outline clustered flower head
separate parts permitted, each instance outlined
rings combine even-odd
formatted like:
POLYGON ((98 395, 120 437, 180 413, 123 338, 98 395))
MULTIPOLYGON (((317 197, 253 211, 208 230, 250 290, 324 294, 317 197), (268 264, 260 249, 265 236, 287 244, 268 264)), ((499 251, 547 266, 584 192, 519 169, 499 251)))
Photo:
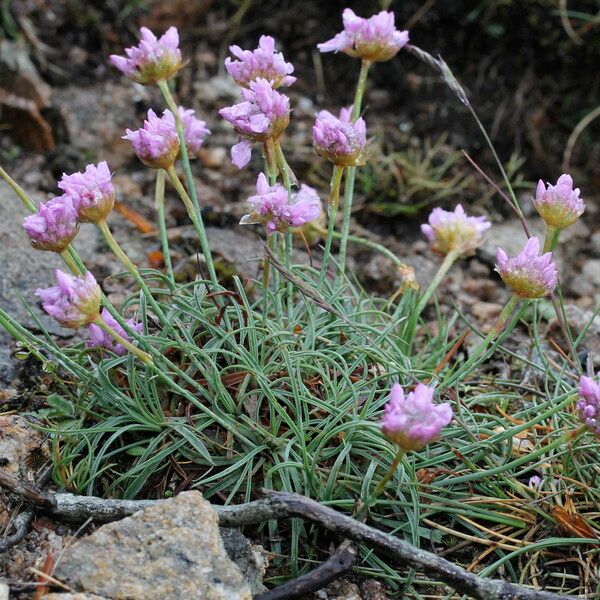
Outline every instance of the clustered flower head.
POLYGON ((137 130, 126 129, 126 134, 123 138, 131 141, 134 151, 143 163, 152 168, 158 168, 167 169, 173 165, 179 152, 179 138, 174 127, 174 118, 168 109, 164 111, 162 117, 158 117, 154 111, 149 109, 143 127, 137 130))
MULTIPOLYGON (((205 139, 211 132, 206 126, 206 122, 200 119, 195 116, 195 111, 191 109, 186 109, 180 106, 178 108, 179 116, 183 125, 184 131, 184 136, 189 156, 192 157, 197 155, 205 139)), ((175 120, 174 116, 171 111, 167 109, 163 114, 163 119, 170 123, 176 136, 177 134, 175 120)))
POLYGON ((471 254, 482 242, 484 232, 491 227, 491 223, 484 217, 471 217, 467 216, 462 206, 458 204, 453 212, 444 210, 440 208, 434 208, 429 216, 428 223, 421 225, 421 230, 427 238, 434 252, 444 255, 450 252, 455 252, 463 256, 471 254))
MULTIPOLYGON (((91 348, 95 347, 109 350, 118 355, 124 355, 127 351, 123 346, 115 341, 113 337, 109 335, 100 327, 93 323, 89 325, 87 346, 91 348)), ((128 334, 112 316, 106 308, 101 311, 101 319, 114 331, 123 337, 128 341, 131 341, 128 334)), ((142 332, 142 324, 133 319, 129 319, 125 322, 131 329, 138 333, 142 332)))
POLYGON ((290 195, 281 183, 269 186, 266 176, 262 173, 258 177, 256 186, 257 194, 247 199, 252 208, 252 212, 242 217, 240 224, 263 224, 269 233, 286 231, 291 227, 299 227, 318 218, 321 212, 321 202, 316 190, 304 184, 301 185, 299 191, 290 195))
POLYGON ((367 144, 365 119, 359 118, 354 122, 351 121, 351 108, 342 108, 338 117, 325 110, 317 113, 315 123, 313 127, 313 142, 316 152, 336 165, 345 167, 362 165, 366 163, 365 150, 367 144))
POLYGON ((233 106, 222 108, 219 112, 220 116, 232 124, 235 130, 241 135, 242 139, 232 147, 231 152, 232 162, 240 169, 247 165, 251 157, 252 142, 264 142, 270 139, 277 140, 283 132, 289 123, 290 107, 289 98, 273 89, 270 82, 265 79, 260 78, 249 83, 249 89, 242 89, 243 101, 233 106))
POLYGON ((420 382, 407 396, 400 384, 394 384, 391 391, 390 398, 384 409, 384 413, 381 423, 381 430, 385 436, 405 451, 419 450, 440 437, 443 428, 450 423, 453 413, 450 403, 434 404, 433 399, 434 389, 420 382))
POLYGON ((64 251, 77 234, 79 228, 77 211, 70 196, 62 195, 39 205, 37 212, 25 218, 23 222, 23 228, 29 237, 31 245, 36 249, 61 253, 60 252, 64 251))
POLYGON ((112 175, 105 160, 97 165, 87 165, 84 172, 79 172, 69 175, 64 173, 58 186, 71 199, 77 211, 79 221, 83 222, 96 223, 105 219, 114 207, 115 199, 115 192, 112 182, 112 175))
POLYGON ((293 65, 285 61, 282 53, 275 51, 275 40, 270 36, 262 35, 259 41, 259 46, 254 50, 243 50, 237 45, 230 46, 229 50, 238 60, 228 57, 225 61, 225 68, 239 86, 248 87, 251 82, 260 78, 272 82, 273 88, 292 85, 297 79, 290 74, 294 72, 293 65))
POLYGON ((563 174, 558 179, 555 185, 548 183, 546 188, 542 180, 539 180, 536 191, 536 194, 533 202, 536 209, 540 215, 549 226, 557 228, 563 228, 568 227, 574 223, 583 213, 585 209, 585 204, 582 198, 580 198, 580 188, 573 189, 573 178, 568 174, 563 174))
POLYGON ((43 309, 65 327, 74 328, 89 324, 98 317, 101 295, 101 290, 93 275, 89 272, 82 276, 73 276, 56 269, 55 274, 57 285, 43 289, 37 289, 36 294, 41 300, 43 309))
POLYGON ((171 26, 159 39, 147 28, 143 26, 140 30, 140 40, 139 45, 124 49, 127 57, 116 55, 110 55, 110 62, 129 78, 138 83, 146 85, 154 85, 159 81, 171 78, 182 67, 182 59, 179 47, 179 36, 177 28, 171 26))
POLYGON ((523 298, 539 298, 549 295, 557 285, 557 270, 550 251, 540 256, 540 243, 538 237, 530 237, 521 252, 515 257, 509 258, 502 248, 497 249, 497 262, 496 269, 505 283, 519 296, 523 298))
POLYGON ((577 404, 580 417, 587 428, 596 435, 600 437, 600 385, 590 377, 582 376, 579 382, 579 398, 577 404))
POLYGON ((396 55, 400 49, 408 43, 409 37, 408 31, 398 31, 395 26, 395 17, 393 12, 383 11, 367 19, 359 17, 350 9, 346 8, 343 12, 343 20, 344 30, 328 41, 317 45, 321 52, 341 51, 353 57, 357 57, 369 61, 387 61, 396 55))

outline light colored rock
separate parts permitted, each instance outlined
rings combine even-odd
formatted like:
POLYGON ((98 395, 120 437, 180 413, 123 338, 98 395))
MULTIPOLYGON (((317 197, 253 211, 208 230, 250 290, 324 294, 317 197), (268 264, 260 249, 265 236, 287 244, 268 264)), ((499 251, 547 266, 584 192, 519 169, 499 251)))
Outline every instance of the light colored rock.
POLYGON ((0 458, 2 470, 16 477, 29 481, 33 481, 32 474, 36 467, 44 463, 49 456, 48 448, 45 435, 33 428, 31 423, 25 418, 17 415, 0 416, 0 458))
POLYGON ((238 567, 241 571, 249 585, 253 595, 257 595, 267 590, 262 582, 268 565, 268 561, 263 551, 262 546, 254 545, 237 529, 225 528, 220 528, 221 535, 225 549, 229 557, 238 567))
POLYGON ((217 515, 200 493, 193 490, 148 508, 120 521, 102 526, 93 534, 78 541, 66 550, 54 574, 59 579, 75 590, 105 596, 114 600, 164 600, 177 598, 216 600, 251 600, 251 591, 240 571, 227 556, 219 532, 217 515))
POLYGON ((44 595, 44 600, 111 600, 104 597, 93 594, 81 593, 52 593, 50 594, 44 595))

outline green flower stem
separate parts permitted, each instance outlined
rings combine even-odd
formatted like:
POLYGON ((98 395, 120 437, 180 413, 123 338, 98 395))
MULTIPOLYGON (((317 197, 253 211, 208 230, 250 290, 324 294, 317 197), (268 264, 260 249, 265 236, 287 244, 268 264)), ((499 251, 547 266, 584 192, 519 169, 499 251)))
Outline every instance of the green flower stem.
POLYGON ((546 234, 543 249, 544 253, 554 251, 558 243, 561 231, 560 228, 556 228, 549 225, 547 225, 546 234))
POLYGON ((285 157, 281 144, 277 140, 274 145, 277 167, 282 176, 284 186, 290 194, 292 185, 297 185, 297 180, 290 167, 285 157))
POLYGON ((141 350, 114 330, 99 316, 99 317, 92 322, 99 327, 114 339, 114 340, 140 359, 145 365, 153 365, 151 355, 141 350))
POLYGON ((275 143, 272 138, 268 138, 263 144, 264 155, 267 166, 267 176, 269 181, 269 185, 273 186, 276 182, 279 170, 278 166, 275 143))
POLYGON ((14 191, 25 206, 33 213, 37 211, 36 205, 34 203, 27 195, 21 186, 9 176, 7 172, 0 166, 0 175, 14 191))
POLYGON ((353 515, 355 519, 359 519, 376 501, 378 497, 382 494, 387 484, 395 473, 405 454, 405 451, 401 448, 399 448, 388 470, 371 494, 358 510, 353 515))
MULTIPOLYGON (((345 270, 345 266, 349 231, 354 191, 354 186, 356 174, 356 167, 349 167, 347 170, 343 204, 343 216, 341 234, 342 232, 338 262, 341 275, 345 270)), ((368 73, 372 62, 366 60, 362 62, 351 115, 351 120, 356 121, 360 115, 363 97, 365 91, 368 73)))
POLYGON ((159 228, 159 233, 164 261, 168 276, 171 281, 174 281, 174 276, 170 250, 167 233, 165 215, 165 177, 166 173, 162 168, 157 171, 155 190, 155 206, 157 213, 157 217, 159 228))
POLYGON ((455 251, 449 251, 445 257, 429 286, 421 298, 416 310, 416 315, 419 316, 424 309, 432 295, 439 285, 442 280, 450 269, 459 256, 459 253, 455 251))
POLYGON ((60 256, 73 274, 78 276, 85 272, 80 269, 77 263, 71 255, 67 249, 60 253, 60 256))
POLYGON ((188 195, 183 186, 179 180, 173 167, 167 171, 182 199, 190 216, 198 234, 201 247, 204 256, 211 281, 215 287, 218 287, 218 283, 209 244, 207 240, 196 189, 185 141, 185 135, 182 122, 179 115, 179 111, 166 80, 160 80, 158 85, 168 106, 175 118, 176 126, 180 141, 180 153, 183 167, 190 193, 188 195), (173 173, 178 182, 179 186, 173 180, 173 173))
POLYGON ((330 185, 330 193, 327 210, 327 223, 328 225, 320 275, 320 282, 322 286, 327 274, 327 269, 331 251, 332 243, 334 235, 335 223, 338 210, 341 182, 344 171, 344 167, 334 165, 330 185))
POLYGON ((201 216, 194 208, 194 204, 180 180, 173 165, 166 171, 173 185, 183 201, 198 236, 202 252, 204 256, 209 274, 210 279, 215 288, 219 286, 212 258, 212 256, 201 216))

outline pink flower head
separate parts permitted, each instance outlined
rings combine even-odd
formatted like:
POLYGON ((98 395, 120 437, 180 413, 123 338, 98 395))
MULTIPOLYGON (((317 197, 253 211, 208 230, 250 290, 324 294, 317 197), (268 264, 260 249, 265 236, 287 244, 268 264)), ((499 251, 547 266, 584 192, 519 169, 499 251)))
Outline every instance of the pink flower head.
POLYGON ((577 404, 580 417, 588 429, 595 434, 600 437, 600 385, 590 377, 582 376, 579 383, 579 398, 577 404))
POLYGON ((429 216, 428 223, 421 225, 421 229, 427 238, 434 252, 445 255, 452 251, 464 256, 472 253, 481 244, 484 232, 491 227, 491 223, 484 217, 471 217, 467 216, 462 206, 458 204, 453 212, 444 210, 440 208, 434 208, 429 216))
POLYGON ((30 239, 31 244, 35 249, 57 252, 62 252, 74 238, 78 231, 77 212, 70 197, 65 195, 51 199, 45 203, 40 204, 36 213, 24 218, 23 227, 30 239))
POLYGON ((533 475, 535 476, 531 476, 528 482, 528 486, 533 489, 538 491, 541 487, 542 483, 542 478, 537 475, 533 475))
POLYGON ((321 202, 316 190, 306 185, 302 184, 298 192, 289 195, 286 189, 281 184, 269 185, 265 176, 262 172, 258 177, 256 186, 257 194, 247 199, 252 208, 252 212, 242 217, 240 224, 254 224, 259 223, 264 225, 268 233, 287 231, 289 227, 299 227, 318 218, 321 212, 321 202))
POLYGON ((366 135, 366 123, 361 117, 354 122, 351 121, 351 109, 344 108, 339 112, 341 116, 337 117, 328 111, 321 111, 317 113, 315 123, 313 127, 313 142, 316 152, 321 156, 329 160, 334 164, 340 166, 356 166, 365 164, 366 160, 364 154, 367 142, 366 135))
POLYGON ((179 152, 179 139, 174 126, 174 119, 170 111, 165 110, 160 118, 150 108, 143 127, 135 131, 127 129, 126 134, 123 138, 131 141, 135 152, 142 162, 150 167, 167 169, 173 165, 179 152))
MULTIPOLYGON (((118 355, 124 355, 127 351, 122 345, 117 343, 112 336, 108 335, 104 330, 97 325, 93 323, 89 325, 89 335, 87 343, 87 347, 95 347, 102 348, 109 350, 118 355)), ((101 311, 101 318, 108 326, 127 340, 130 341, 130 337, 117 321, 113 317, 106 308, 101 311)), ((135 321, 135 319, 130 319, 125 322, 131 329, 138 333, 142 332, 142 324, 135 321)))
POLYGON ((78 214, 79 221, 83 222, 96 223, 105 219, 114 207, 115 199, 115 192, 111 180, 112 176, 107 164, 104 160, 97 165, 91 164, 87 165, 84 172, 79 172, 69 175, 64 173, 58 185, 72 200, 78 214))
POLYGON ((282 52, 275 52, 275 40, 270 36, 262 35, 259 41, 259 46, 254 50, 243 50, 237 45, 230 46, 229 51, 239 60, 234 60, 228 56, 225 61, 225 67, 236 83, 243 87, 248 87, 250 82, 260 78, 271 81, 274 88, 292 85, 297 79, 290 74, 294 72, 293 64, 285 62, 282 52))
POLYGON ((523 298, 539 298, 549 295, 557 285, 557 270, 552 258, 552 253, 548 252, 540 256, 540 243, 537 237, 530 237, 523 249, 516 257, 511 258, 499 247, 497 251, 497 262, 496 269, 505 283, 519 296, 523 298))
POLYGON ((44 289, 37 289, 36 294, 41 299, 43 308, 49 315, 53 317, 64 327, 75 328, 89 324, 98 317, 101 295, 101 290, 94 277, 90 272, 78 277, 67 274, 57 269, 55 273, 57 285, 44 289))
MULTIPOLYGON (((195 111, 191 109, 186 109, 180 106, 178 108, 179 116, 182 122, 184 130, 184 135, 188 152, 190 157, 197 156, 204 140, 211 132, 206 126, 206 122, 195 117, 195 111)), ((176 129, 175 118, 170 110, 164 110, 164 118, 169 122, 176 134, 176 129)))
POLYGON ((318 45, 318 49, 322 52, 341 51, 353 57, 357 57, 369 61, 386 61, 395 56, 400 49, 408 43, 409 35, 408 31, 398 31, 395 26, 395 17, 393 12, 383 11, 367 19, 359 17, 350 9, 346 8, 343 12, 343 20, 344 30, 332 39, 318 45))
POLYGON ((568 174, 563 174, 558 178, 557 182, 554 186, 549 183, 545 186, 542 180, 539 180, 536 191, 536 195, 533 202, 535 207, 540 215, 549 226, 557 228, 563 228, 568 227, 574 223, 583 213, 585 209, 585 203, 580 197, 580 188, 573 189, 573 178, 568 174))
POLYGON ((381 430, 386 437, 406 451, 423 449, 429 443, 438 439, 443 428, 450 423, 453 413, 450 403, 437 404, 433 403, 433 388, 421 383, 416 386, 414 391, 405 396, 403 389, 399 384, 393 384, 389 401, 384 409, 384 415, 381 422, 381 430))
POLYGON ((143 26, 140 30, 140 45, 124 49, 127 56, 110 55, 110 62, 129 78, 138 83, 146 85, 154 85, 159 81, 171 78, 182 67, 182 57, 179 48, 179 36, 177 28, 171 26, 159 39, 147 28, 143 26))
POLYGON ((231 150, 232 161, 240 170, 250 162, 252 143, 257 141, 264 142, 269 139, 278 139, 289 123, 290 107, 289 98, 273 89, 270 82, 265 79, 260 78, 249 83, 249 89, 242 89, 243 101, 233 106, 223 108, 218 112, 226 121, 230 122, 242 138, 239 143, 234 145, 231 150))

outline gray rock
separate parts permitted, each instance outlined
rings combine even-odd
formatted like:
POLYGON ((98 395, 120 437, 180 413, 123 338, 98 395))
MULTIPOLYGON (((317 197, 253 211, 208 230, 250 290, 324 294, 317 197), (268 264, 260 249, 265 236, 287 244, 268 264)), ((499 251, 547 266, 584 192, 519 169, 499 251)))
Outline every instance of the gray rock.
POLYGON ((49 456, 45 434, 35 429, 30 421, 21 416, 15 415, 0 416, 0 460, 2 464, 2 469, 15 477, 29 481, 33 481, 32 469, 35 465, 43 463, 49 456))
POLYGON ((111 600, 104 597, 93 594, 81 593, 53 593, 44 595, 45 600, 111 600))
MULTIPOLYGON (((519 220, 517 219, 513 219, 500 223, 496 224, 487 231, 482 244, 478 250, 478 253, 482 259, 491 264, 495 264, 497 247, 501 247, 509 256, 513 256, 520 252, 527 240, 525 233, 519 220)), ((540 219, 529 219, 528 222, 532 235, 537 236, 541 242, 544 238, 544 226, 540 219)))
POLYGON ((216 600, 251 600, 251 592, 240 571, 227 556, 219 532, 217 515, 199 492, 190 491, 146 509, 120 521, 102 526, 91 535, 78 541, 67 549, 53 575, 75 590, 95 594, 116 600, 134 599, 138 600, 197 599, 216 600))
POLYGON ((254 545, 238 530, 229 528, 220 528, 221 535, 225 549, 229 557, 238 567, 241 571, 249 585, 253 595, 257 595, 267 590, 262 582, 268 565, 268 561, 262 551, 262 546, 254 545))

